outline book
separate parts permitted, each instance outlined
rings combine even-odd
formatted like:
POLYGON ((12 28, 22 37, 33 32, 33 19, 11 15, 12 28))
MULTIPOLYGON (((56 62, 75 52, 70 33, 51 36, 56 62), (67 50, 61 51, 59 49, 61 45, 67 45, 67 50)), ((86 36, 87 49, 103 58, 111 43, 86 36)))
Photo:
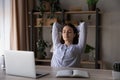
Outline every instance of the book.
POLYGON ((79 70, 61 70, 57 71, 56 77, 62 77, 60 78, 65 77, 67 78, 68 77, 81 78, 89 78, 89 73, 87 71, 79 70))

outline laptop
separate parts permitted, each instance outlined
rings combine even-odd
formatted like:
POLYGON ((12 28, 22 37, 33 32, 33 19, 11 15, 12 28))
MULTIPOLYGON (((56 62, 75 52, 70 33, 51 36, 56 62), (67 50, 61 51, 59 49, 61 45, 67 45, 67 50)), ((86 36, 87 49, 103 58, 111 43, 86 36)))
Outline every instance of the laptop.
POLYGON ((4 56, 5 54, 5 68, 6 74, 20 76, 26 77, 37 78, 47 75, 49 73, 41 72, 37 73, 36 69, 35 64, 34 52, 32 51, 20 51, 10 50, 6 50, 4 56))

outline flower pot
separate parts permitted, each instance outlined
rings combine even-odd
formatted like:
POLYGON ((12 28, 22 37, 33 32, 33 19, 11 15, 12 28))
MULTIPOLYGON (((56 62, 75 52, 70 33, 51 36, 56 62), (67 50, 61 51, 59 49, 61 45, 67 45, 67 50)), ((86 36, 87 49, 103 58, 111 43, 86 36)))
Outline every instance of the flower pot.
POLYGON ((112 76, 114 80, 120 80, 120 72, 114 71, 112 71, 112 76))
POLYGON ((37 52, 37 59, 45 59, 45 55, 42 55, 45 53, 37 52))
POLYGON ((96 9, 96 5, 88 5, 88 10, 91 11, 95 11, 96 9))

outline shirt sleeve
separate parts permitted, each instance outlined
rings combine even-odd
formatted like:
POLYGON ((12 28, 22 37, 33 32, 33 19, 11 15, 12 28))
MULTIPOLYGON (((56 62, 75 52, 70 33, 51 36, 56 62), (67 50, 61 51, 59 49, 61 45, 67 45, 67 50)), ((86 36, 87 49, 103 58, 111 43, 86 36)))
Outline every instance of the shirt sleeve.
POLYGON ((87 32, 87 26, 85 22, 81 22, 78 27, 79 34, 78 45, 79 47, 84 49, 86 44, 87 32))
POLYGON ((54 22, 52 29, 52 37, 53 47, 57 46, 60 42, 60 37, 59 33, 61 32, 62 25, 58 24, 60 23, 54 22))

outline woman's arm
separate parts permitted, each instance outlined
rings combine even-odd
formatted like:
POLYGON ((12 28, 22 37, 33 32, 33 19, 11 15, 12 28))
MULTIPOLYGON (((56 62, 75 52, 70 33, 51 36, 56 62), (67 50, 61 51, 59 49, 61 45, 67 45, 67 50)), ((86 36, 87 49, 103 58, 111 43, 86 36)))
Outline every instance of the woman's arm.
POLYGON ((54 22, 52 29, 52 36, 53 46, 55 46, 60 43, 60 38, 59 33, 61 30, 62 25, 58 24, 60 23, 54 22))
POLYGON ((81 22, 79 26, 78 27, 79 32, 79 36, 78 45, 81 47, 79 48, 84 48, 86 44, 87 34, 87 26, 85 22, 81 22))

